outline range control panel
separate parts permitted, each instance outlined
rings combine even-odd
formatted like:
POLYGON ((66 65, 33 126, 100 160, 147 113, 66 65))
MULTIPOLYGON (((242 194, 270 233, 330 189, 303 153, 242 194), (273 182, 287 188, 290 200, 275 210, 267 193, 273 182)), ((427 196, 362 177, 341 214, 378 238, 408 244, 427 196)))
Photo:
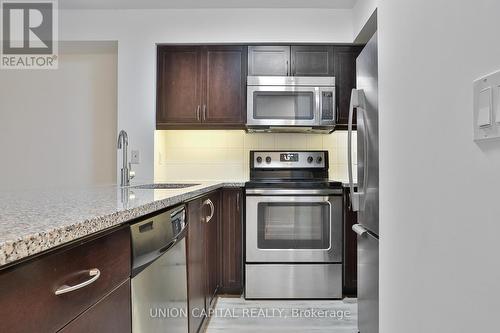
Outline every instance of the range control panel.
POLYGON ((252 168, 257 169, 270 169, 274 168, 285 169, 314 168, 323 168, 327 165, 328 155, 328 151, 254 151, 250 151, 250 157, 253 162, 252 168))

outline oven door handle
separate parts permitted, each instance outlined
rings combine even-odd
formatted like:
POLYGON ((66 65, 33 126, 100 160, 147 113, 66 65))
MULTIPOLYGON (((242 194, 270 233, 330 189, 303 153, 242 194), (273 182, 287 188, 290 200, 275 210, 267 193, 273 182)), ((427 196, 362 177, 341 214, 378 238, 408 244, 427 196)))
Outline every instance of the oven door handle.
POLYGON ((310 195, 342 195, 342 189, 299 189, 301 190, 295 189, 268 189, 250 188, 246 188, 246 195, 282 195, 291 196, 295 195, 299 196, 310 195))

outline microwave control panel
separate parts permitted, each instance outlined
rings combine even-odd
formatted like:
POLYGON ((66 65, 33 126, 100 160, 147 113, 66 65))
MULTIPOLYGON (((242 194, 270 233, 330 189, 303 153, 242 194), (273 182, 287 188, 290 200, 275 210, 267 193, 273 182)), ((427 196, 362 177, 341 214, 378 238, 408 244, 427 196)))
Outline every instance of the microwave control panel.
POLYGON ((321 120, 324 121, 331 121, 335 120, 334 115, 335 96, 334 91, 322 91, 321 94, 321 120))

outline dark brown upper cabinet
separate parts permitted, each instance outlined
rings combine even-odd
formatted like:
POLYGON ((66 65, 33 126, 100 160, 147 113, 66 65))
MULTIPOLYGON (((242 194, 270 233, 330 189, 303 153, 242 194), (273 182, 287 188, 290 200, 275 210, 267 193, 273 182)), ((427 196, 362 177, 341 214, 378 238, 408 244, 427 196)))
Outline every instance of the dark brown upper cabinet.
MULTIPOLYGON (((361 46, 341 45, 256 45, 249 46, 239 45, 203 45, 181 46, 159 45, 157 50, 157 100, 156 129, 219 129, 229 128, 244 129, 246 121, 246 75, 297 76, 336 76, 336 129, 343 130, 347 129, 351 90, 356 87, 356 59, 362 48, 361 46)), ((352 122, 356 126, 356 116, 352 122)))
POLYGON ((203 57, 204 78, 203 81, 205 85, 202 112, 202 122, 213 124, 244 124, 246 120, 246 66, 247 62, 246 57, 246 48, 242 46, 208 46, 205 51, 203 57))
MULTIPOLYGON (((339 46, 334 48, 334 74, 336 81, 336 100, 337 110, 336 129, 347 129, 351 94, 352 89, 356 87, 356 60, 363 47, 355 46, 339 46)), ((356 115, 354 112, 353 120, 353 124, 356 125, 356 115)))
POLYGON ((246 120, 246 84, 247 50, 246 46, 233 46, 229 45, 217 46, 181 46, 159 45, 157 51, 157 101, 156 124, 157 129, 189 128, 243 128, 246 120))
POLYGON ((334 76, 334 50, 333 46, 323 45, 304 45, 302 46, 291 46, 291 75, 298 76, 334 76))
POLYGON ((334 72, 333 50, 333 46, 325 45, 281 45, 275 46, 263 45, 261 46, 249 46, 248 51, 248 75, 259 76, 322 76, 332 76, 334 72))
POLYGON ((248 46, 248 75, 255 76, 262 76, 266 75, 279 76, 286 76, 290 74, 290 46, 272 46, 267 45, 263 46, 248 46))
POLYGON ((201 69, 202 48, 195 46, 171 46, 167 47, 158 47, 157 60, 157 111, 156 115, 157 127, 170 124, 188 124, 199 123, 201 119, 202 90, 201 69))

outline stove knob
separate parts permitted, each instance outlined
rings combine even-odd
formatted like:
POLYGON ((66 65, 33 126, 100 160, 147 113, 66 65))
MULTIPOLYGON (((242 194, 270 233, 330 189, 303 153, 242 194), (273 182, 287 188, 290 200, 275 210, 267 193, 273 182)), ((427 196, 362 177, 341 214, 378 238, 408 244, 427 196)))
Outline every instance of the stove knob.
POLYGON ((318 156, 316 160, 318 164, 322 162, 323 158, 320 156, 318 156))
POLYGON ((262 161, 262 157, 260 156, 259 155, 256 159, 257 163, 261 163, 262 161))
POLYGON ((310 163, 314 162, 313 161, 313 157, 311 156, 310 156, 307 158, 307 162, 310 163))
POLYGON ((269 156, 266 157, 266 162, 269 163, 271 163, 271 157, 269 156))

